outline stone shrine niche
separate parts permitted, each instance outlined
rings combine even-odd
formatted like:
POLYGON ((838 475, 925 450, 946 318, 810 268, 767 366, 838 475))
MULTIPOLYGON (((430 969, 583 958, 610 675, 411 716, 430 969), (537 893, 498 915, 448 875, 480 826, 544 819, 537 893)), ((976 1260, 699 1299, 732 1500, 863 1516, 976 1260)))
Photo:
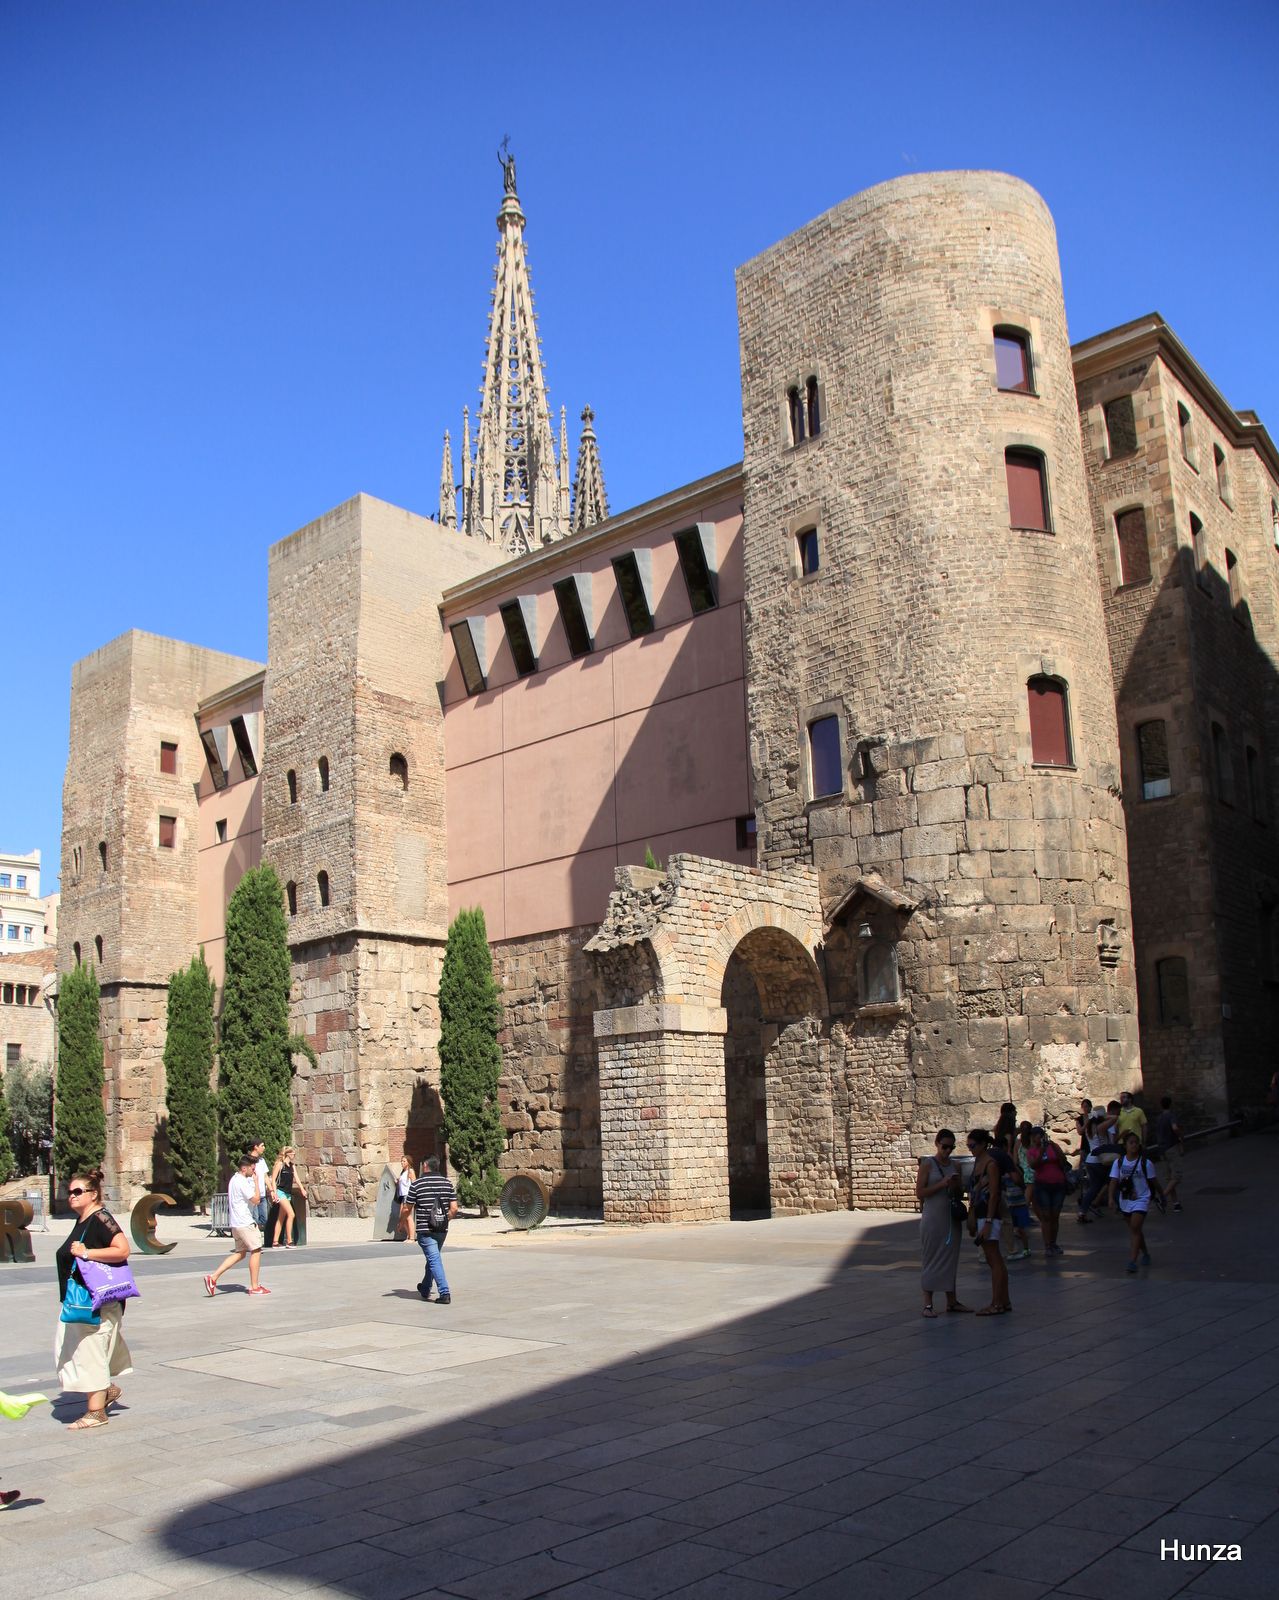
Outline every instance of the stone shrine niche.
POLYGON ((872 876, 859 878, 827 913, 824 950, 827 985, 832 1015, 856 1016, 895 1015, 907 1011, 897 953, 905 925, 917 906, 913 900, 872 876))

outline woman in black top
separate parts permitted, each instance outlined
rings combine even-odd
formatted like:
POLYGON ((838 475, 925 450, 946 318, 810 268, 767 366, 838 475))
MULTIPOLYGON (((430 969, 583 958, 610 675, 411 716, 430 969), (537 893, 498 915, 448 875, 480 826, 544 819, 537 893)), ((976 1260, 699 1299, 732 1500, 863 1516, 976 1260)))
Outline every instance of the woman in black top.
POLYGON ((271 1177, 271 1183, 275 1191, 277 1200, 277 1213, 272 1246, 280 1246, 282 1233, 286 1248, 292 1248, 295 1216, 293 1197, 298 1193, 305 1199, 306 1189, 296 1175, 294 1148, 287 1146, 282 1148, 276 1160, 271 1177))
MULTIPOLYGON (((86 1411, 71 1427, 79 1431, 106 1425, 108 1406, 119 1401, 121 1390, 113 1379, 131 1372, 131 1357, 121 1331, 124 1303, 117 1301, 102 1305, 97 1323, 59 1322, 58 1372, 62 1391, 87 1395, 86 1411)), ((56 1254, 60 1301, 64 1299, 72 1277, 81 1282, 76 1261, 86 1258, 108 1265, 121 1265, 127 1261, 131 1244, 116 1220, 102 1205, 102 1172, 94 1171, 73 1176, 67 1193, 76 1220, 74 1228, 56 1254)))

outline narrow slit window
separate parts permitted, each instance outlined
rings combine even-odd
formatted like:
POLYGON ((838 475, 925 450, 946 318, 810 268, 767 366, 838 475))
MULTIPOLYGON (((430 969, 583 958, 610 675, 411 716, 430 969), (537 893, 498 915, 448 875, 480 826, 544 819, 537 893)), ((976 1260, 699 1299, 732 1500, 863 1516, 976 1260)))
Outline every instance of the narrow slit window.
POLYGON ((1142 798, 1147 801, 1171 795, 1171 787, 1166 722, 1161 719, 1146 722, 1136 727, 1142 798))
POLYGON ((713 525, 699 524, 675 534, 675 544, 680 566, 694 616, 717 607, 718 595, 713 525))
POLYGON ((1201 587, 1208 588, 1208 568, 1206 544, 1206 538, 1202 521, 1196 514, 1190 513, 1189 520, 1192 554, 1197 579, 1201 587))
POLYGON ((1126 510, 1116 515, 1115 525, 1118 550, 1121 586, 1149 583, 1151 576, 1151 566, 1145 513, 1143 508, 1138 507, 1126 510))
POLYGON ((820 565, 820 556, 818 531, 814 526, 800 531, 796 536, 799 568, 802 576, 810 576, 818 572, 820 565))
POLYGON ((227 842, 227 819, 215 819, 215 830, 216 842, 220 844, 227 842))
POLYGON ((317 875, 317 887, 319 904, 322 909, 330 905, 330 888, 329 877, 326 871, 322 870, 317 875))
POLYGON ((177 771, 177 743, 162 741, 160 745, 160 771, 164 774, 175 775, 177 771))
POLYGON ((815 720, 808 726, 809 757, 811 796, 814 800, 841 793, 843 789, 843 778, 839 721, 837 716, 825 716, 815 720))
POLYGON ((1050 532, 1046 476, 1044 459, 1038 452, 1021 449, 1007 449, 1005 455, 1010 526, 1016 529, 1050 532))
POLYGON ((822 423, 819 384, 816 376, 811 376, 806 380, 805 391, 808 429, 809 437, 817 437, 821 432, 822 423))
POLYGON ((1066 685, 1059 680, 1047 677, 1034 677, 1027 684, 1031 737, 1032 763, 1037 765, 1068 767, 1073 765, 1066 685))
POLYGON ((1113 459, 1134 454, 1137 450, 1137 436, 1133 396, 1127 393, 1107 403, 1103 408, 1106 428, 1108 458, 1113 459))
POLYGON ((1009 327, 997 327, 994 331, 994 346, 997 386, 1002 392, 1032 393, 1029 336, 1023 331, 1009 327))
POLYGON ((1242 580, 1237 556, 1228 548, 1224 551, 1229 601, 1230 606, 1237 619, 1242 620, 1241 608, 1243 600, 1242 580))
POLYGON ((455 652, 468 695, 478 695, 488 687, 484 655, 485 632, 483 618, 468 618, 449 627, 455 652))
POLYGON ((321 756, 317 763, 317 780, 319 793, 328 792, 330 785, 330 766, 327 756, 321 756))
POLYGON ((105 841, 100 841, 98 849, 100 860, 100 868, 104 873, 108 868, 108 847, 105 841))
POLYGON ((407 791, 409 786, 408 760, 402 754, 397 752, 391 755, 389 762, 389 776, 393 784, 397 786, 402 791, 407 791))
POLYGON ((1187 964, 1185 958, 1176 956, 1162 959, 1156 963, 1159 1020, 1163 1026, 1189 1026, 1191 1021, 1187 964))
POLYGON ((634 638, 649 634, 655 629, 651 583, 651 553, 647 551, 633 551, 612 560, 618 591, 622 601, 630 636, 634 638))
POLYGON ((530 623, 532 610, 536 602, 516 599, 501 604, 499 611, 507 641, 519 676, 526 677, 536 672, 538 663, 537 652, 530 623))
POLYGON ((73 945, 73 956, 75 966, 79 967, 81 964, 81 945, 77 940, 73 945))
POLYGON ((1219 498, 1227 505, 1232 505, 1232 499, 1228 464, 1224 453, 1219 445, 1214 444, 1213 449, 1214 466, 1219 498))
POLYGON ((1213 763, 1213 773, 1216 796, 1223 804, 1234 806, 1234 790, 1233 767, 1229 741, 1223 726, 1213 721, 1210 727, 1213 763))
POLYGON ((806 436, 804 398, 798 385, 792 385, 787 392, 787 403, 791 445, 795 446, 803 442, 806 436))
POLYGON ((1177 402, 1177 411, 1181 453, 1188 464, 1197 469, 1198 464, 1194 440, 1193 418, 1189 409, 1183 402, 1177 402))
POLYGON ((104 943, 102 935, 97 935, 94 942, 96 962, 98 966, 102 966, 104 954, 104 943))
POLYGON ((289 769, 286 774, 286 782, 289 805, 297 804, 298 792, 297 777, 295 769, 289 769))
POLYGON ((170 815, 161 814, 159 818, 158 841, 161 848, 172 849, 176 847, 177 817, 170 815))
POLYGON ((286 898, 289 917, 294 917, 297 913, 297 886, 295 881, 289 881, 286 885, 286 898))

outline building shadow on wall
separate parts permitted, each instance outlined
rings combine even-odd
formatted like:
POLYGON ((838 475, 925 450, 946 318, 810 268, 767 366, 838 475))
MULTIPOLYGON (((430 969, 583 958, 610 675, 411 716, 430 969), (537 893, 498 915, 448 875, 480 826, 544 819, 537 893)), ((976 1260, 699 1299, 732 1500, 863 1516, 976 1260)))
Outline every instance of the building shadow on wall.
POLYGON ((1193 549, 1182 544, 1165 576, 1116 590, 1111 600, 1112 633, 1131 639, 1126 663, 1115 661, 1123 789, 1134 934, 1142 1067, 1148 1109, 1162 1093, 1172 1093, 1184 1122, 1206 1125, 1261 1107, 1279 1049, 1279 788, 1274 781, 1279 755, 1279 672, 1257 636, 1279 638, 1279 622, 1267 589, 1257 587, 1254 603, 1211 562, 1197 568, 1193 549))
MULTIPOLYGON (((461 1581, 460 1593, 538 1595, 632 1557, 639 1564, 704 1561, 689 1577, 733 1565, 774 1542, 765 1519, 754 1543, 748 1528, 764 1505, 826 1490, 828 1510, 789 1507, 788 1560, 802 1549, 802 1537, 865 1505, 851 1479, 870 1464, 919 1446, 967 1457, 935 1435, 876 1437, 887 1424, 944 1405, 948 1428, 986 1417, 992 1369, 982 1355, 990 1326, 966 1317, 926 1323, 917 1315, 918 1218, 905 1218, 869 1227, 816 1290, 457 1418, 357 1450, 313 1441, 306 1467, 190 1506, 163 1525, 161 1539, 170 1553, 238 1574, 388 1600, 461 1581), (729 1543, 717 1552, 693 1541, 723 1525, 716 1503, 726 1496, 742 1506, 729 1543)), ((804 1241, 783 1222, 759 1224, 778 1268, 829 1263, 831 1246, 804 1241)), ((720 1232, 710 1247, 707 1264, 756 1264, 759 1240, 720 1232)), ((255 1452, 269 1462, 275 1428, 283 1449, 297 1413, 255 1423, 255 1452)), ((908 1464, 880 1469, 910 1475, 876 1480, 884 1495, 917 1485, 908 1464)), ((525 1332, 472 1317, 467 1330, 477 1336, 525 1332)), ((975 1296, 977 1268, 969 1265, 960 1288, 975 1296)), ((642 1252, 657 1230, 626 1236, 642 1252)), ((401 1325, 416 1330, 422 1308, 401 1325)), ((1042 1371, 1023 1381, 1042 1387, 1042 1371)))

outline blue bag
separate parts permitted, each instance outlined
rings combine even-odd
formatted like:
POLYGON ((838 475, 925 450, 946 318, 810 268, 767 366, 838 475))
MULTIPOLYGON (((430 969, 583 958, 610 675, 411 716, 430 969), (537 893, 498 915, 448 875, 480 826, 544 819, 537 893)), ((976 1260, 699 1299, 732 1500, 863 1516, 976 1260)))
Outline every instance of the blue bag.
POLYGON ((68 1281, 67 1290, 63 1300, 60 1320, 64 1323, 79 1323, 99 1325, 101 1320, 99 1313, 94 1310, 92 1298, 89 1290, 73 1275, 68 1281))

